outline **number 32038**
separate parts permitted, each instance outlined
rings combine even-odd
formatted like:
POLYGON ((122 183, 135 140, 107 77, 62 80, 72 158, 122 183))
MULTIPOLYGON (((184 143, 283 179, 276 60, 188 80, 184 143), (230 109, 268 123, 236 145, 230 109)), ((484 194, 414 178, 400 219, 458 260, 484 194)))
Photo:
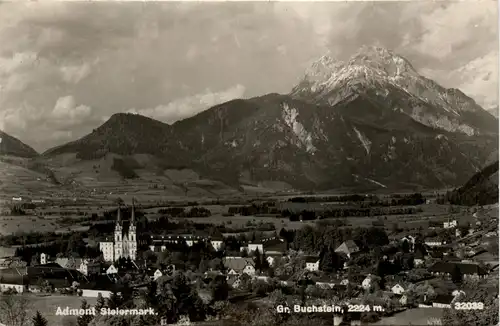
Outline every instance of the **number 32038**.
POLYGON ((454 309, 459 310, 483 310, 484 308, 484 304, 481 302, 458 302, 454 303, 454 309))

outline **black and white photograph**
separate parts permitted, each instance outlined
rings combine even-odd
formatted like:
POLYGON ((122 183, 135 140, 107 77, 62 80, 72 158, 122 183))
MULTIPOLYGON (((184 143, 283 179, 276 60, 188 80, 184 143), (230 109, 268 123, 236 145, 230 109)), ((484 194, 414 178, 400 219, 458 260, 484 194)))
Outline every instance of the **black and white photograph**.
POLYGON ((499 326, 499 9, 497 0, 431 1, 84 1, 0 1, 0 326, 301 326, 394 325, 499 326))

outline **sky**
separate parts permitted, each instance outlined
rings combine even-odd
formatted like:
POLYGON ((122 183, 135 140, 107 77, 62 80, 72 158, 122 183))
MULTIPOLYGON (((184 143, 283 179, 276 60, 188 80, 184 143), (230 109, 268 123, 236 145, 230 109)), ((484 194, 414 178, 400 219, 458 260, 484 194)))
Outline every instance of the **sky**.
POLYGON ((89 133, 116 112, 135 112, 169 123, 191 116, 214 105, 236 98, 247 98, 273 92, 286 93, 296 84, 312 61, 328 53, 338 60, 346 60, 364 45, 375 45, 388 48, 407 58, 421 74, 435 80, 445 87, 459 88, 485 108, 498 106, 498 18, 497 1, 439 2, 416 1, 408 2, 215 2, 209 3, 167 2, 0 2, 0 129, 18 138, 39 151, 77 139, 89 133))

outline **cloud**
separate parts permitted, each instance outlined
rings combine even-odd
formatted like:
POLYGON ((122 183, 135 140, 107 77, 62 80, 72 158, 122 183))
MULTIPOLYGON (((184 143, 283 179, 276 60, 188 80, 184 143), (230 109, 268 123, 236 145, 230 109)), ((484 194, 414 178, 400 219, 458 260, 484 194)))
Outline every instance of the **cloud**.
POLYGON ((455 80, 458 85, 458 88, 475 99, 483 108, 488 109, 498 106, 498 98, 499 82, 498 78, 499 74, 498 59, 498 53, 492 52, 484 56, 476 58, 458 69, 450 73, 448 77, 449 80, 455 80))
POLYGON ((160 105, 153 108, 136 110, 136 109, 127 110, 130 113, 136 113, 169 123, 192 116, 211 107, 224 102, 239 98, 242 98, 245 92, 245 87, 239 84, 223 91, 217 92, 213 92, 207 89, 205 92, 191 96, 175 100, 165 105, 160 105))
POLYGON ((65 123, 65 126, 71 126, 80 122, 84 119, 89 117, 92 113, 92 109, 88 106, 84 105, 77 105, 73 96, 65 96, 58 99, 51 113, 53 118, 54 118, 58 121, 65 123))
POLYGON ((89 63, 84 63, 83 65, 79 65, 67 66, 61 67, 61 72, 63 80, 69 83, 77 84, 79 82, 85 78, 89 75, 91 70, 90 65, 89 63))

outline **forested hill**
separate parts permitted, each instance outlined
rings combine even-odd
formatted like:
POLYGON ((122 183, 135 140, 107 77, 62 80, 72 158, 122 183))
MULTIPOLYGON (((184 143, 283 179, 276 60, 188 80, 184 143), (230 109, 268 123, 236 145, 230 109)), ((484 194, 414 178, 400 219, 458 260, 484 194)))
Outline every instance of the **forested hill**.
POLYGON ((446 194, 445 201, 452 203, 450 204, 471 206, 476 205, 487 205, 497 203, 499 198, 498 179, 499 161, 497 161, 490 165, 489 165, 479 172, 472 176, 472 177, 465 185, 446 194))

